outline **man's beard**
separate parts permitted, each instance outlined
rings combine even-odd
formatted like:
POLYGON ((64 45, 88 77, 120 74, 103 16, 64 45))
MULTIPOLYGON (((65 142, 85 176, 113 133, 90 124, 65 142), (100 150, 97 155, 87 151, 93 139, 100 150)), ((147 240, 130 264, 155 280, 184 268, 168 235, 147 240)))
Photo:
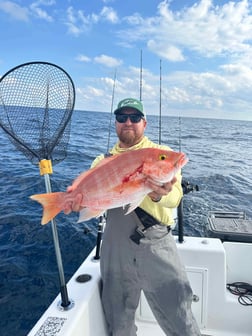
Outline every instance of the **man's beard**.
POLYGON ((131 130, 127 131, 128 130, 123 130, 119 135, 118 133, 118 137, 121 142, 129 146, 132 146, 139 142, 139 137, 136 133, 131 130))

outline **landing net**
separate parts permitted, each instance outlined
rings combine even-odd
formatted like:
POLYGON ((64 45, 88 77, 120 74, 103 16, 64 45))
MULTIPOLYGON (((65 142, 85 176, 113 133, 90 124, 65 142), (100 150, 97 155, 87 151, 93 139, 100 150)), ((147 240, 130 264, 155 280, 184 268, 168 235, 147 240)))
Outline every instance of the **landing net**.
MULTIPOLYGON (((54 64, 43 62, 31 62, 17 66, 6 73, 0 80, 0 125, 16 148, 20 151, 34 164, 39 164, 41 175, 44 175, 46 188, 47 192, 51 192, 51 188, 49 174, 52 174, 52 163, 56 164, 64 160, 67 154, 67 146, 70 135, 70 123, 75 101, 75 88, 72 80, 65 70, 54 64)), ((56 256, 58 266, 60 283, 60 288, 62 300, 60 306, 63 310, 72 307, 72 303, 68 298, 60 249, 56 224, 52 219, 52 230, 56 256)))
POLYGON ((7 134, 14 145, 20 151, 34 164, 38 164, 42 159, 51 160, 54 165, 64 160, 67 154, 67 145, 69 141, 70 131, 70 121, 74 106, 75 100, 75 90, 73 82, 69 75, 61 68, 57 65, 45 62, 31 62, 17 66, 6 73, 0 80, 0 125, 7 134))

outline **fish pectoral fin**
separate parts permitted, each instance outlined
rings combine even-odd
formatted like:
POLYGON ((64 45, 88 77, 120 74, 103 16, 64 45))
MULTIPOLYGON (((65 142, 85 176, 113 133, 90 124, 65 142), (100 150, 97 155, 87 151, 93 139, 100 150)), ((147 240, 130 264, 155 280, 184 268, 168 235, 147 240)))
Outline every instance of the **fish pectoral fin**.
POLYGON ((98 209, 84 208, 79 212, 79 218, 77 222, 78 223, 85 221, 86 221, 92 218, 96 218, 102 215, 105 211, 105 210, 98 209))
POLYGON ((126 207, 123 207, 127 209, 125 213, 125 215, 127 215, 136 209, 141 203, 143 199, 140 199, 140 201, 138 200, 137 202, 131 203, 125 206, 126 207))

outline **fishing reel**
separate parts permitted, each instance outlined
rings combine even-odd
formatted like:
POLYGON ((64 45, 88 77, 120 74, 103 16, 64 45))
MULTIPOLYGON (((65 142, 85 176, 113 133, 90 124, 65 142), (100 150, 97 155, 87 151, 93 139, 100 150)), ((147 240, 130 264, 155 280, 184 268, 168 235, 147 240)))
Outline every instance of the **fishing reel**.
POLYGON ((189 181, 182 179, 182 185, 183 193, 184 195, 190 193, 188 192, 199 191, 199 189, 198 185, 191 184, 189 181))

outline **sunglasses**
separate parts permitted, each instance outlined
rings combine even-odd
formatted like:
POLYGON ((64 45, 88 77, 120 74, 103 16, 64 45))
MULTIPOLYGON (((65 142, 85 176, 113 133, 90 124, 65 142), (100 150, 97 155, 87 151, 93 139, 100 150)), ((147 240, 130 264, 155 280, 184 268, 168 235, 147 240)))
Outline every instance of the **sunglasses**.
POLYGON ((139 114, 116 114, 116 121, 120 123, 125 123, 128 119, 129 118, 132 123, 139 123, 142 118, 143 117, 139 114))

